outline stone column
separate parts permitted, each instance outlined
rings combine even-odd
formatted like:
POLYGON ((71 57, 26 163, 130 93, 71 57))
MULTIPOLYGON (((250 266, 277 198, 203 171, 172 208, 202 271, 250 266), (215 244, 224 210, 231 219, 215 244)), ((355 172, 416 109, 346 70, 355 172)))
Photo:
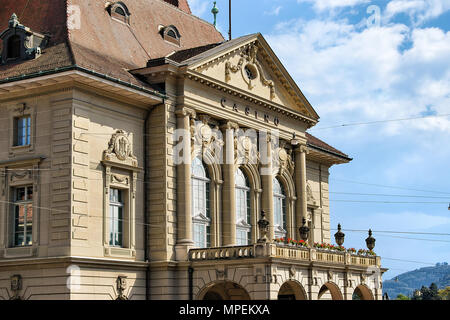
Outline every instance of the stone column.
POLYGON ((176 159, 177 163, 177 234, 176 255, 176 259, 179 261, 187 261, 189 249, 194 245, 192 233, 191 199, 191 165, 192 161, 191 156, 191 119, 195 118, 196 115, 194 110, 184 107, 178 107, 175 113, 177 117, 177 131, 181 130, 179 134, 183 136, 178 140, 177 146, 182 147, 182 151, 177 155, 181 158, 176 159))
MULTIPOLYGON (((272 151, 271 138, 269 133, 267 133, 266 144, 267 148, 263 148, 260 145, 261 159, 261 178, 263 193, 262 191, 261 204, 261 210, 265 211, 267 219, 269 222, 269 231, 268 238, 271 242, 274 238, 274 222, 273 199, 273 184, 272 161, 272 151), (265 150, 268 153, 263 154, 265 150)), ((264 134, 261 134, 260 139, 264 139, 264 134)))
POLYGON ((239 128, 237 124, 232 122, 226 122, 221 127, 225 144, 224 151, 225 153, 223 159, 224 162, 222 166, 223 177, 222 206, 222 246, 232 246, 236 245, 236 208, 235 185, 235 173, 236 169, 235 162, 235 149, 234 134, 239 128))
POLYGON ((309 153, 308 149, 304 144, 295 149, 295 181, 297 197, 296 208, 296 235, 298 230, 302 225, 302 219, 307 217, 307 188, 306 165, 306 154, 309 153))

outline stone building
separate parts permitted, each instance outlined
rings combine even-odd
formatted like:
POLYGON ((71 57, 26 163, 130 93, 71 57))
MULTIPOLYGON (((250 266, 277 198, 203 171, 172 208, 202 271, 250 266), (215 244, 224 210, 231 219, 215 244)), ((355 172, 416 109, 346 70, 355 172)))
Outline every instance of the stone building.
POLYGON ((81 0, 49 1, 4 0, 0 20, 0 299, 353 299, 381 299, 381 265, 379 257, 317 248, 314 243, 330 243, 329 168, 352 161, 347 155, 307 133, 320 120, 317 114, 261 34, 253 34, 226 41, 213 25, 192 15, 187 0, 85 1, 81 0), (287 244, 286 238, 305 241, 308 246, 287 244))

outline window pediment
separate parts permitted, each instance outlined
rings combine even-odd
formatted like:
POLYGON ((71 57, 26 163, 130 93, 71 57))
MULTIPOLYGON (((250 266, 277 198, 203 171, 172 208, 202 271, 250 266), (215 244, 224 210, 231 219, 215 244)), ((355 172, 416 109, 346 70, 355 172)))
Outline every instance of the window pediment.
POLYGON ((108 145, 108 149, 104 151, 103 156, 103 161, 111 163, 119 167, 127 167, 138 168, 138 162, 136 157, 133 152, 133 148, 130 135, 125 133, 125 131, 121 130, 117 130, 112 136, 108 145))

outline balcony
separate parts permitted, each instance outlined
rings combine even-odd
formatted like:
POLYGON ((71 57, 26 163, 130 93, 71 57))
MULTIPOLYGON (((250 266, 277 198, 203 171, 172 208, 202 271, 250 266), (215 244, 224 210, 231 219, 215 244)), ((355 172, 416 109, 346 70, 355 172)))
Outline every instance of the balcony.
POLYGON ((294 262, 312 262, 323 263, 338 266, 371 267, 381 267, 381 258, 377 256, 369 256, 352 254, 345 252, 335 252, 328 250, 290 246, 283 244, 268 243, 264 244, 257 244, 245 246, 221 247, 217 248, 191 249, 189 252, 189 259, 191 262, 208 261, 235 260, 265 258, 271 258, 294 262))

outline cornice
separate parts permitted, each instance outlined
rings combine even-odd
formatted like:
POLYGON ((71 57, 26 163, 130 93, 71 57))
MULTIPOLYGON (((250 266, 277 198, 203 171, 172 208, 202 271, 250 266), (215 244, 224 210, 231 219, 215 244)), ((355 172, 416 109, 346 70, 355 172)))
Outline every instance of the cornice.
POLYGON ((191 70, 188 70, 185 75, 187 79, 194 81, 211 88, 239 98, 247 101, 256 105, 261 106, 270 110, 294 119, 303 122, 307 124, 309 128, 317 124, 318 121, 308 117, 294 110, 290 110, 283 106, 270 101, 239 89, 212 78, 191 70))

